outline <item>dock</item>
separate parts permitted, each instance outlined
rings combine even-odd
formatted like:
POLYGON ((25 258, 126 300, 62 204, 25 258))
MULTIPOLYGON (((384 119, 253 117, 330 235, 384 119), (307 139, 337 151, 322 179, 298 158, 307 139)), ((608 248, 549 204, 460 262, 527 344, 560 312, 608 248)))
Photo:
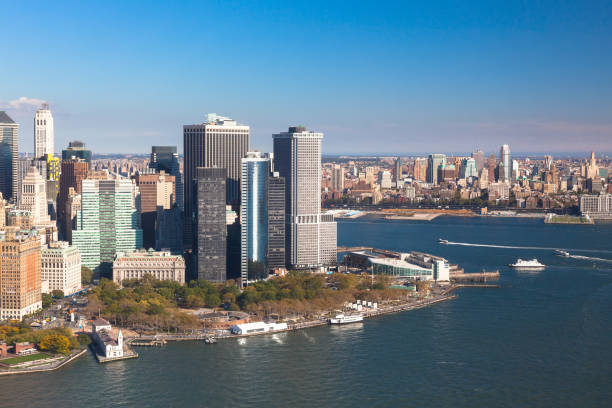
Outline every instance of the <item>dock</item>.
POLYGON ((484 271, 477 273, 467 273, 451 274, 449 279, 453 282, 477 282, 498 281, 500 277, 499 271, 495 271, 489 272, 484 271))

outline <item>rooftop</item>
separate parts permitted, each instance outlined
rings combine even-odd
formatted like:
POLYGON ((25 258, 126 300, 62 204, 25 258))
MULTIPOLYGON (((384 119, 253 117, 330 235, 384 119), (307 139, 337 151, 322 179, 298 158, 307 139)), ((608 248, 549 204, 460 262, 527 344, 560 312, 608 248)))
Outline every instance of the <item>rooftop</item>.
POLYGON ((7 123, 14 124, 15 122, 7 115, 5 111, 0 111, 0 123, 7 123))

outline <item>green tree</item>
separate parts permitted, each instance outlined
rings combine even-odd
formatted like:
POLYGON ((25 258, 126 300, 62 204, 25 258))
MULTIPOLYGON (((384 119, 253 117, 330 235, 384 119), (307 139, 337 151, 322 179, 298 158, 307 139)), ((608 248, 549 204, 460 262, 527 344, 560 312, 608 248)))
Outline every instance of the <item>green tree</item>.
POLYGON ((59 299, 65 298, 64 297, 64 292, 61 290, 53 290, 51 293, 52 297, 59 299))
POLYGON ((57 334, 51 334, 53 335, 48 335, 42 338, 39 345, 41 350, 45 350, 54 353, 68 354, 70 350, 70 341, 66 336, 57 334))
POLYGON ((45 309, 49 307, 53 302, 53 299, 51 295, 46 293, 43 293, 42 296, 42 305, 43 309, 45 309))
POLYGON ((82 284, 87 285, 91 283, 92 282, 93 274, 94 274, 92 270, 86 266, 82 265, 81 268, 81 278, 82 284))
POLYGON ((85 334, 86 333, 82 333, 77 336, 77 340, 81 347, 85 347, 92 342, 90 338, 89 335, 85 334))

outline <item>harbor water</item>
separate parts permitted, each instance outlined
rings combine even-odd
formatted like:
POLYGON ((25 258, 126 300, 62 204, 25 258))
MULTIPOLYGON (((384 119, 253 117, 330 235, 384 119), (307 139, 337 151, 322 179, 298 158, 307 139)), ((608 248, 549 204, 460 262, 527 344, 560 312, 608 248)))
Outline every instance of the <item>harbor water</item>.
POLYGON ((545 224, 542 219, 443 217, 428 221, 392 221, 370 218, 338 221, 338 242, 344 246, 370 246, 399 251, 417 250, 439 255, 471 272, 500 270, 500 288, 467 288, 456 291, 458 298, 421 309, 367 320, 362 323, 221 341, 213 346, 198 342, 171 343, 161 348, 139 348, 140 359, 99 365, 91 354, 56 372, 0 377, 0 407, 84 406, 101 407, 269 406, 278 407, 608 407, 612 398, 612 225, 579 225, 545 224), (518 259, 537 259, 548 266, 543 271, 523 272, 507 267, 518 259), (553 249, 563 249, 578 257, 565 258, 552 255, 553 249), (448 239, 449 245, 438 244, 438 238, 448 239))

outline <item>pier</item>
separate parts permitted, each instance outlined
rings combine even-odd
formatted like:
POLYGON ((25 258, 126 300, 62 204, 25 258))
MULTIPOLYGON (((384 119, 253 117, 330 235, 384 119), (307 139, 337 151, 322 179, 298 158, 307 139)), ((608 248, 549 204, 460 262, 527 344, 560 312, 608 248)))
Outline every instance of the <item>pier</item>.
POLYGON ((495 281, 499 280, 500 275, 499 271, 495 271, 489 272, 484 271, 477 273, 468 273, 450 274, 450 280, 454 282, 480 282, 495 281))

